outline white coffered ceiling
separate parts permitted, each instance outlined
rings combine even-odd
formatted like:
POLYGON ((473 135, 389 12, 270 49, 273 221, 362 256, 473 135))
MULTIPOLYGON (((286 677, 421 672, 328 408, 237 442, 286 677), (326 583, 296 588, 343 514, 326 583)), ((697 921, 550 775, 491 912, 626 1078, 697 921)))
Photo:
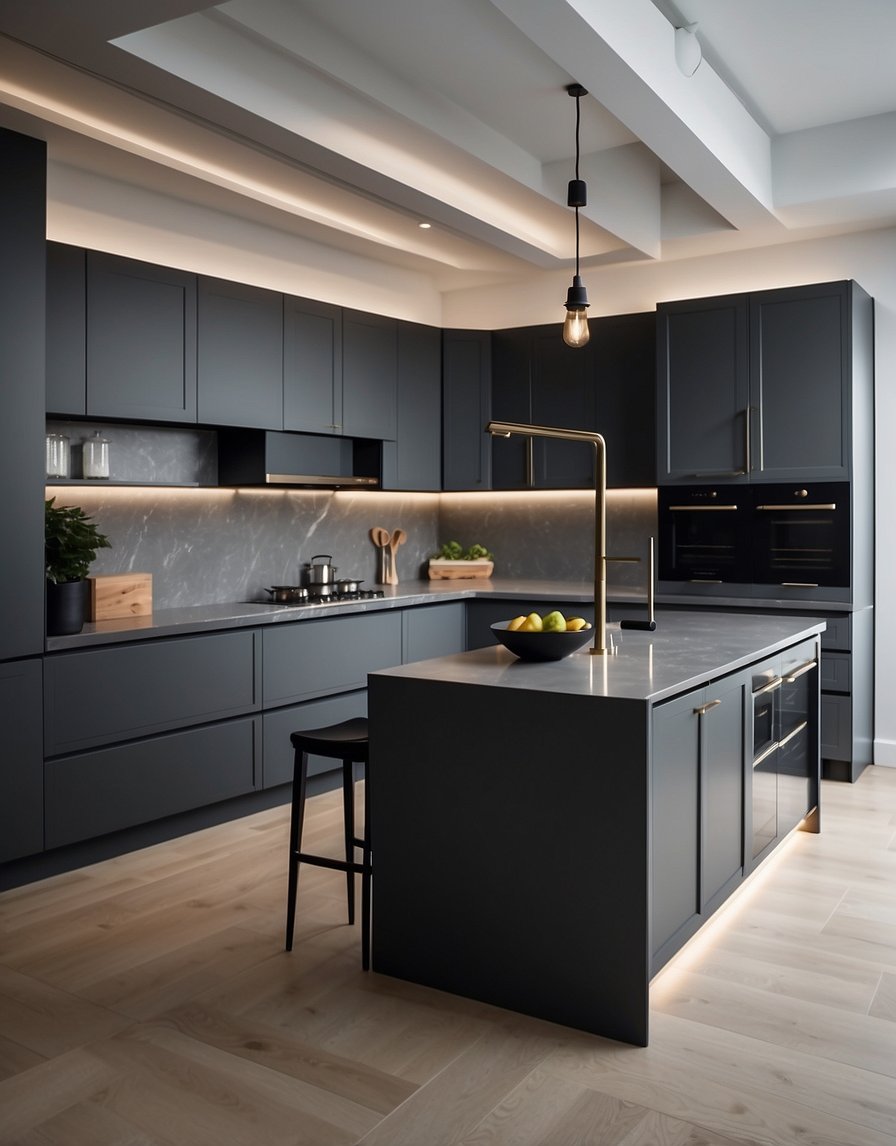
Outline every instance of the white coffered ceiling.
POLYGON ((582 103, 582 176, 588 181, 589 203, 582 213, 582 264, 665 259, 896 223, 896 2, 892 0, 365 0, 232 0, 220 5, 184 0, 0 0, 0 124, 47 137, 52 164, 100 171, 122 182, 160 190, 431 276, 440 290, 504 281, 571 264, 574 248, 565 184, 573 174, 575 106, 563 89, 575 80, 590 91, 582 103), (675 67, 674 26, 695 21, 704 59, 691 79, 675 67))

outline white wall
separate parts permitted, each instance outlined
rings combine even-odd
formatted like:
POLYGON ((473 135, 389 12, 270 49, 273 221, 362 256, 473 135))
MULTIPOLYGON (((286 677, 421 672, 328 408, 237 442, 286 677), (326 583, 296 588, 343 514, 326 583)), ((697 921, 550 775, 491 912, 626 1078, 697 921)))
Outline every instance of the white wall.
MULTIPOLYGON (((499 291, 483 288, 440 295, 424 277, 240 220, 227 214, 58 165, 50 167, 48 191, 48 238, 118 253, 416 321, 452 327, 495 328, 554 321, 560 326, 569 274, 541 274, 518 286, 504 284, 499 291)), ((896 766, 896 705, 891 703, 889 688, 896 675, 896 548, 892 491, 896 485, 896 450, 889 444, 887 428, 896 424, 896 228, 698 258, 609 268, 583 268, 593 315, 652 310, 658 301, 853 278, 875 298, 877 437, 877 604, 876 761, 896 766)))

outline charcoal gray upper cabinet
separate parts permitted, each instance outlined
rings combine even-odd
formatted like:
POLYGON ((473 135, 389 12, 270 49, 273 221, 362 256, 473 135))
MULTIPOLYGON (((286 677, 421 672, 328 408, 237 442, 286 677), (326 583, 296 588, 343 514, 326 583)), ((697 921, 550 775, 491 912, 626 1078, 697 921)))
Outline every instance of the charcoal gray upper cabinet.
POLYGON ((46 411, 58 415, 85 415, 87 411, 86 378, 86 252, 83 248, 55 242, 46 242, 46 411))
POLYGON ((660 304, 657 314, 658 380, 657 405, 657 464, 659 482, 732 481, 845 480, 851 476, 851 444, 853 440, 853 374, 870 375, 872 352, 872 301, 856 283, 844 281, 715 298, 660 304))
MULTIPOLYGON (((651 486, 655 484, 654 430, 655 380, 655 315, 647 313, 591 319, 591 339, 584 348, 574 349, 563 344, 558 323, 493 332, 492 411, 496 419, 600 432, 607 443, 607 479, 610 486, 651 486)), ((514 438, 492 441, 492 480, 494 488, 588 488, 594 485, 594 448, 590 445, 558 440, 514 438)))
POLYGON ((86 256, 86 413, 90 416, 166 422, 196 422, 196 276, 187 272, 89 250, 86 256))
POLYGON ((657 311, 657 475, 659 482, 683 481, 746 480, 749 468, 749 410, 748 315, 747 296, 739 295, 659 304, 657 311))
POLYGON ((492 378, 491 335, 489 331, 450 329, 442 332, 442 374, 443 380, 442 413, 443 451, 442 460, 442 489, 447 490, 487 490, 491 488, 491 440, 484 429, 491 416, 491 384, 492 378))
POLYGON ((441 331, 437 328, 400 320, 398 327, 397 385, 398 389, 397 434, 395 442, 385 441, 383 448, 383 489, 437 491, 441 489, 441 462, 442 448, 441 415, 442 388, 441 373, 441 331))
POLYGON ((283 295, 278 292, 200 275, 198 314, 198 419, 202 424, 237 426, 278 430, 283 429, 283 295))
POLYGON ((293 296, 284 296, 284 344, 283 429, 323 434, 340 434, 342 425, 342 311, 340 307, 293 296))
POLYGON ((342 387, 343 413, 341 434, 348 437, 395 440, 397 435, 397 395, 398 321, 390 317, 343 309, 343 332, 342 387))
MULTIPOLYGON (((596 430, 595 394, 589 349, 571 349, 561 339, 559 326, 552 324, 494 332, 492 350, 492 414, 495 419, 583 430, 596 430)), ((590 445, 552 439, 516 437, 492 440, 492 488, 571 488, 594 486, 594 448, 590 445)))

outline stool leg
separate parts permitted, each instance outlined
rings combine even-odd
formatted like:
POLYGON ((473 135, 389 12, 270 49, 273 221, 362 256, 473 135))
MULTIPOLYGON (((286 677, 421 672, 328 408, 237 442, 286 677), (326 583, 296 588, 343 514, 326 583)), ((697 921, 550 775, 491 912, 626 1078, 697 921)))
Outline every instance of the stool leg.
POLYGON ((369 971, 370 963, 371 931, 372 906, 371 901, 372 855, 371 832, 369 769, 365 766, 364 789, 364 832, 362 850, 362 970, 369 971))
POLYGON ((294 768, 289 845, 288 899, 285 949, 291 952, 293 945, 293 940, 299 867, 298 853, 300 852, 305 806, 307 768, 307 754, 296 751, 294 768))
MULTIPOLYGON (((343 779, 344 827, 345 860, 348 865, 354 862, 354 777, 352 761, 347 759, 342 761, 343 779)), ((348 924, 354 924, 355 916, 355 889, 354 872, 350 869, 346 871, 347 885, 348 913, 348 924)))

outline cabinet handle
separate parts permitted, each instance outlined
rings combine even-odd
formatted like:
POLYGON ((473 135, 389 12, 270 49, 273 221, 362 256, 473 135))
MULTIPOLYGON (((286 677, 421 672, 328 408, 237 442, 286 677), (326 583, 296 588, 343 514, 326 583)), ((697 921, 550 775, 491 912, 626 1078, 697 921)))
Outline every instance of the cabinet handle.
POLYGON ((824 503, 810 504, 802 503, 800 504, 760 504, 756 506, 757 511, 769 511, 773 512, 788 511, 836 511, 836 503, 824 503))
POLYGON ((687 582, 693 584, 709 584, 720 585, 724 583, 722 580, 692 578, 687 582))
POLYGON ((784 678, 785 682, 789 684, 794 682, 798 678, 817 666, 817 660, 813 659, 806 662, 794 670, 784 678))
POLYGON ((669 505, 668 510, 675 512, 683 511, 686 512, 700 512, 704 511, 711 512, 718 512, 723 511, 728 512, 737 511, 738 505, 669 505))
POLYGON ((752 472, 751 447, 751 427, 752 407, 748 406, 744 411, 745 419, 745 462, 746 472, 752 472))
POLYGON ((808 721, 803 721, 792 730, 782 739, 778 741, 778 747, 782 747, 804 730, 808 725, 808 721))
POLYGON ((693 713, 699 716, 703 716, 712 709, 718 706, 723 702, 719 699, 714 699, 694 709, 693 713))
POLYGON ((781 587, 815 588, 819 588, 818 583, 794 582, 782 582, 781 587))
POLYGON ((766 759, 779 749, 779 742, 774 741, 757 757, 754 758, 752 765, 754 769, 766 759))
POLYGON ((716 471, 695 471, 687 476, 698 478, 727 477, 744 476, 747 471, 743 469, 738 470, 716 471))
POLYGON ((783 683, 783 678, 779 676, 776 676, 766 684, 753 692, 752 696, 759 696, 777 689, 780 688, 783 683))

